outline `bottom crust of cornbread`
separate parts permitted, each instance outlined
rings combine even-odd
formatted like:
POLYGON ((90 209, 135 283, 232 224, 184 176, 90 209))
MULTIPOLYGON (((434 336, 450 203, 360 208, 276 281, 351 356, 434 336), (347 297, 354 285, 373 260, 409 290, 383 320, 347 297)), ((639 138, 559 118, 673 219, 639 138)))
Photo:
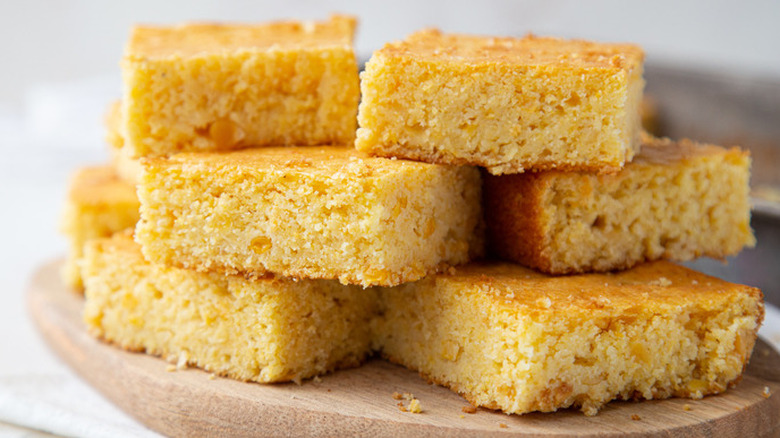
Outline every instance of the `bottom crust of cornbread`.
POLYGON ((61 231, 69 238, 69 254, 63 267, 62 274, 65 283, 72 287, 80 290, 83 286, 79 266, 85 243, 92 239, 110 236, 115 233, 135 226, 139 218, 139 203, 134 186, 122 180, 110 165, 86 167, 75 172, 70 181, 69 190, 61 223, 61 231))
POLYGON ((625 269, 647 260, 665 259, 683 261, 702 256, 721 258, 738 253, 745 246, 756 244, 750 226, 749 181, 750 171, 750 154, 737 148, 728 149, 684 140, 676 142, 644 135, 641 153, 619 173, 608 175, 556 171, 498 176, 486 175, 484 179, 484 208, 490 247, 496 256, 549 273, 560 274, 625 269))
POLYGON ((615 274, 590 274, 556 278, 514 265, 497 263, 465 266, 448 275, 443 274, 381 292, 383 316, 375 321, 375 341, 388 359, 418 371, 433 381, 449 387, 466 397, 472 404, 516 414, 578 406, 588 415, 594 415, 604 404, 614 399, 655 399, 675 396, 696 398, 720 392, 738 381, 750 356, 763 315, 762 293, 755 288, 731 284, 661 260, 615 274))
POLYGON ((243 277, 200 273, 148 263, 128 232, 110 238, 92 241, 86 246, 83 268, 86 300, 84 318, 90 333, 127 349, 142 351, 199 367, 218 374, 241 380, 264 382, 297 381, 339 368, 359 365, 371 350, 371 320, 376 313, 377 299, 375 291, 353 286, 344 286, 335 281, 264 278, 250 280, 243 277))

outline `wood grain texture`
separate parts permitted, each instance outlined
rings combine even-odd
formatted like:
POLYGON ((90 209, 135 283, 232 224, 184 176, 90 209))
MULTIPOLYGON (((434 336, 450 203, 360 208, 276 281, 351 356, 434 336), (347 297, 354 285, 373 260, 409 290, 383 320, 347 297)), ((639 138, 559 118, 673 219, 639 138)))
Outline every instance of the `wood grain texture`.
POLYGON ((578 411, 569 409, 547 414, 537 413, 518 416, 480 409, 474 414, 465 414, 460 410, 469 403, 446 388, 428 384, 415 373, 380 360, 373 360, 359 368, 337 372, 302 384, 264 384, 245 383, 222 378, 210 379, 209 373, 196 369, 168 372, 169 364, 159 358, 124 351, 96 340, 88 334, 81 320, 82 297, 61 284, 59 274, 60 260, 41 266, 33 277, 28 292, 28 304, 33 318, 49 345, 88 382, 118 406, 152 429, 171 436, 442 436, 456 437, 489 436, 556 437, 588 436, 599 437, 615 436, 742 437, 780 436, 780 356, 762 341, 757 344, 748 371, 739 385, 723 394, 698 400, 676 399, 639 402, 612 402, 595 417, 587 417, 578 411), (393 392, 414 394, 421 402, 424 413, 416 414, 399 411, 393 392), (769 387, 770 397, 763 394, 765 387, 769 387))

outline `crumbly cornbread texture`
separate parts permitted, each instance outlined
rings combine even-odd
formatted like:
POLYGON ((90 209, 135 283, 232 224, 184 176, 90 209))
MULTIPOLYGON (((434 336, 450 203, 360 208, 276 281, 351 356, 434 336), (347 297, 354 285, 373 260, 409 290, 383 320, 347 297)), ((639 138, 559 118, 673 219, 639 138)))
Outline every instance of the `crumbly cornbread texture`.
POLYGON ((110 151, 112 164, 118 176, 125 181, 133 185, 137 185, 140 181, 140 177, 142 170, 140 159, 132 156, 132 152, 129 147, 124 147, 125 143, 121 133, 121 101, 115 101, 110 106, 105 118, 106 136, 106 141, 111 146, 110 151))
POLYGON ((516 414, 578 406, 590 416, 612 399, 655 399, 675 396, 696 398, 723 391, 738 381, 749 359, 763 315, 762 293, 756 288, 731 284, 665 261, 656 261, 614 274, 585 274, 573 276, 549 276, 514 264, 470 264, 450 274, 441 274, 381 292, 384 316, 376 321, 376 340, 384 355, 465 396, 472 404, 516 414))
POLYGON ((608 175, 556 171, 485 177, 484 205, 491 250, 501 257, 550 273, 568 273, 624 269, 646 260, 667 259, 682 261, 701 256, 720 258, 738 253, 744 246, 754 246, 755 240, 750 225, 749 185, 750 158, 748 153, 737 148, 728 149, 684 140, 677 142, 645 136, 641 154, 620 173, 608 175))
POLYGON ((357 148, 379 156, 391 156, 435 162, 485 166, 493 174, 515 173, 530 169, 557 169, 609 172, 620 169, 639 149, 640 122, 638 109, 643 91, 643 52, 638 46, 623 44, 601 44, 583 41, 527 36, 521 39, 442 34, 436 30, 426 30, 411 35, 407 40, 388 44, 373 54, 361 77, 362 98, 358 118, 357 148))
POLYGON ((136 239, 142 245, 144 254, 152 261, 197 270, 261 275, 267 272, 293 277, 338 279, 345 284, 390 286, 417 279, 450 265, 465 263, 483 251, 480 197, 482 186, 477 168, 367 157, 349 147, 267 147, 224 153, 183 153, 166 158, 148 159, 139 189, 142 219, 137 228, 136 239))
POLYGON ((143 257, 138 246, 127 233, 93 241, 87 246, 84 265, 85 297, 84 319, 91 333, 125 348, 182 361, 231 378, 261 382, 297 381, 339 368, 359 365, 370 351, 371 341, 370 320, 375 316, 377 308, 376 292, 355 286, 345 286, 331 280, 294 280, 279 278, 247 279, 243 277, 201 273, 149 263, 143 257))
POLYGON ((345 16, 334 16, 323 22, 277 22, 259 25, 188 24, 174 27, 158 27, 140 26, 133 29, 122 63, 124 86, 123 101, 124 139, 134 156, 167 154, 182 151, 223 150, 274 144, 309 145, 351 142, 354 138, 359 91, 358 69, 352 45, 356 19, 345 16))
POLYGON ((111 166, 84 167, 72 175, 60 227, 69 240, 69 252, 62 271, 63 280, 68 285, 79 290, 83 287, 79 265, 83 255, 83 249, 86 242, 92 239, 109 236, 119 231, 134 227, 139 219, 139 203, 134 187, 120 179, 111 166))

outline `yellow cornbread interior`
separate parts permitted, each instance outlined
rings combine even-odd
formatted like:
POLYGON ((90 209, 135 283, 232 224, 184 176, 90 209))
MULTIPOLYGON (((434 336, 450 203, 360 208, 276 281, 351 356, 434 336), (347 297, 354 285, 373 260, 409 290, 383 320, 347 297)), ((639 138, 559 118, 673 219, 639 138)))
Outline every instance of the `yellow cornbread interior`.
POLYGON ((176 27, 135 27, 131 36, 122 63, 124 86, 122 116, 125 141, 134 156, 159 155, 183 151, 222 150, 268 145, 309 145, 351 142, 354 137, 359 91, 358 67, 351 44, 357 20, 344 16, 334 16, 326 22, 282 22, 259 25, 188 24, 176 27))
POLYGON ((448 265, 465 263, 483 250, 480 203, 481 187, 479 172, 475 168, 433 165, 408 161, 366 157, 347 147, 277 147, 253 149, 228 153, 185 153, 166 158, 148 160, 139 190, 142 218, 135 236, 150 261, 191 269, 260 275, 269 272, 292 277, 337 279, 346 284, 390 286, 419 279, 448 265))
POLYGON ((495 249, 501 256, 547 272, 564 273, 625 269, 646 260, 667 259, 682 261, 701 256, 721 258, 738 253, 744 246, 752 246, 756 243, 750 227, 749 184, 750 158, 748 153, 737 148, 728 149, 684 140, 678 142, 647 137, 638 156, 621 173, 600 176, 579 172, 546 172, 532 176, 488 177, 486 183, 486 212, 495 249))
POLYGON ((134 158, 132 150, 128 147, 124 147, 125 142, 122 133, 122 128, 121 101, 114 101, 109 107, 104 120, 106 131, 106 141, 110 147, 111 162, 118 176, 123 180, 131 184, 136 185, 140 182, 140 176, 142 171, 142 167, 139 158, 134 158))
POLYGON ((272 278, 248 279, 243 277, 206 274, 148 263, 143 257, 137 245, 127 233, 90 242, 86 250, 84 269, 86 292, 84 319, 91 333, 126 349, 142 351, 177 362, 187 363, 230 378, 260 382, 297 381, 339 368, 359 365, 370 350, 370 321, 376 313, 376 292, 355 286, 344 286, 334 281, 272 278))
POLYGON ((513 264, 468 265, 449 275, 440 275, 381 292, 383 315, 375 324, 376 342, 386 357, 462 394, 474 404, 516 414, 577 406, 590 416, 612 399, 652 399, 676 396, 697 398, 722 391, 739 379, 753 346, 764 311, 759 290, 729 283, 663 261, 640 265, 631 270, 613 274, 589 274, 570 277, 551 277, 513 264))
POLYGON ((86 242, 92 239, 109 236, 119 231, 134 227, 139 218, 139 203, 134 187, 120 179, 111 166, 94 166, 80 169, 72 175, 60 226, 61 230, 69 240, 69 252, 62 270, 63 279, 67 285, 77 289, 83 288, 79 265, 83 255, 83 249, 86 242))
POLYGON ((493 174, 521 172, 526 169, 572 169, 611 172, 619 169, 638 152, 640 130, 639 109, 644 83, 642 77, 644 56, 641 49, 633 45, 605 44, 529 36, 521 39, 447 35, 431 29, 413 34, 405 41, 388 44, 373 55, 361 77, 362 98, 358 118, 357 148, 375 155, 414 159, 435 162, 480 165, 493 174))

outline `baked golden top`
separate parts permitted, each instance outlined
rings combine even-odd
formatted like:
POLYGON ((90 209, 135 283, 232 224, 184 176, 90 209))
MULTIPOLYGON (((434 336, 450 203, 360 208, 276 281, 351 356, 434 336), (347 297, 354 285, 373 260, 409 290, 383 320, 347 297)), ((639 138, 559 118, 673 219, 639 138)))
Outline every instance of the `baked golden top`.
POLYGON ((150 58, 174 56, 183 57, 194 57, 202 54, 220 52, 279 50, 319 48, 337 46, 351 47, 357 21, 352 16, 332 15, 328 21, 313 22, 297 21, 280 21, 256 25, 242 24, 192 23, 170 27, 152 26, 137 26, 133 28, 125 53, 125 57, 150 58))
POLYGON ((727 150, 720 146, 709 144, 695 142, 689 139, 683 139, 675 141, 668 138, 657 138, 643 132, 640 153, 635 157, 634 162, 640 164, 644 163, 659 164, 669 164, 697 157, 702 157, 710 155, 716 155, 725 153, 727 161, 741 160, 749 156, 749 152, 744 151, 737 147, 732 147, 727 150))
POLYGON ((638 265, 631 269, 612 273, 594 273, 569 276, 552 276, 514 264, 497 262, 473 263, 450 270, 450 275, 440 274, 438 280, 460 284, 464 287, 488 292, 505 303, 522 307, 529 311, 535 310, 560 314, 581 314, 605 309, 625 315, 634 311, 647 313, 659 309, 694 304, 714 307, 725 296, 746 292, 752 296, 761 298, 761 290, 752 287, 730 283, 666 261, 656 261, 638 265))
POLYGON ((411 34, 405 41, 388 43, 377 53, 393 57, 413 57, 446 62, 471 63, 489 63, 496 62, 534 66, 552 66, 563 64, 573 67, 594 68, 615 68, 631 70, 640 66, 644 58, 644 51, 638 46, 630 44, 599 43, 581 40, 567 40, 549 37, 538 37, 530 34, 522 38, 502 37, 492 37, 457 34, 445 34, 436 29, 428 29, 411 34))
POLYGON ((110 202, 114 205, 124 202, 138 204, 135 187, 122 180, 117 174, 113 167, 109 166, 94 166, 80 169, 74 174, 69 193, 69 199, 75 203, 85 205, 101 204, 110 202))
POLYGON ((228 154, 217 152, 180 153, 167 157, 152 158, 146 161, 147 165, 153 167, 160 165, 183 164, 190 168, 194 166, 206 166, 215 173, 228 172, 237 168, 255 168, 264 172, 277 170, 289 172, 290 171, 319 176, 351 176, 368 177, 381 176, 406 170, 431 168, 438 165, 406 160, 392 160, 385 158, 371 157, 348 146, 282 147, 269 147, 245 149, 228 154))

